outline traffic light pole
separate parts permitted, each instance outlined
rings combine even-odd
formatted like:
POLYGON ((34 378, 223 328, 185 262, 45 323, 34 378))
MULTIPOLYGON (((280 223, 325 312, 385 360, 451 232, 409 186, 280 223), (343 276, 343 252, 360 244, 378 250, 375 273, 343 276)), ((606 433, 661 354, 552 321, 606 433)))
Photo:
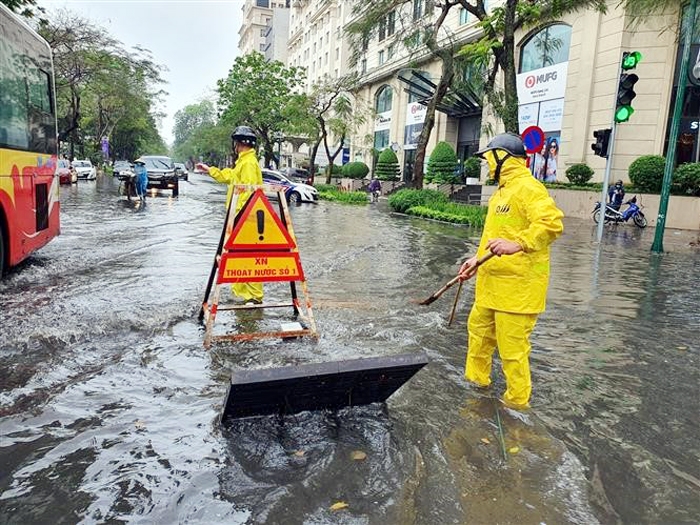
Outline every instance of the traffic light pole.
POLYGON ((616 130, 616 123, 614 118, 613 120, 609 141, 606 163, 605 173, 604 173, 601 203, 601 212, 600 219, 597 226, 597 241, 600 243, 602 239, 605 220, 605 216, 607 203, 607 196, 614 149, 616 130))
POLYGON ((688 66, 690 59, 690 51, 697 5, 697 0, 691 0, 687 8, 684 22, 685 32, 683 54, 681 59, 677 90, 668 144, 663 181, 654 239, 651 250, 655 253, 663 253, 663 239, 672 177, 675 161, 681 114, 684 100, 687 81, 688 66))

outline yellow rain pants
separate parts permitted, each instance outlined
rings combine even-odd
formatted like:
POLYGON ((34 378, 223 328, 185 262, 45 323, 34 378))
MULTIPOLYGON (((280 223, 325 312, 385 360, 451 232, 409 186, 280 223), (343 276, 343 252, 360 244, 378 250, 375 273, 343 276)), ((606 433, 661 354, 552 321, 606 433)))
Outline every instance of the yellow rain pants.
MULTIPOLYGON (((527 408, 531 392, 529 357, 531 347, 529 338, 540 312, 544 311, 549 278, 549 246, 563 231, 563 213, 559 210, 545 187, 532 176, 523 159, 508 157, 502 166, 497 189, 489 200, 487 216, 477 255, 481 257, 486 254, 488 240, 500 238, 518 243, 522 249, 519 253, 492 258, 481 267, 476 274, 475 299, 468 323, 469 342, 465 374, 467 380, 481 386, 490 385, 491 360, 493 351, 498 347, 508 388, 502 401, 514 408, 527 408)), ((485 156, 492 175, 495 170, 494 158, 488 152, 485 156)), ((501 151, 499 157, 504 157, 505 152, 501 151)))
POLYGON ((517 409, 528 409, 531 392, 531 381, 529 365, 530 343, 529 338, 537 320, 537 314, 519 314, 500 311, 480 307, 474 303, 468 321, 468 340, 469 348, 466 361, 466 379, 478 386, 488 387, 491 383, 492 354, 497 346, 502 363, 503 372, 506 379, 507 388, 503 398, 505 404, 517 409))
MULTIPOLYGON (((262 173, 254 150, 250 149, 240 154, 234 168, 226 168, 222 170, 215 167, 209 168, 209 175, 218 182, 229 184, 226 203, 227 209, 231 201, 235 185, 263 185, 262 173)), ((246 301, 263 302, 263 283, 236 283, 231 286, 234 295, 246 301)), ((251 192, 243 192, 238 195, 235 212, 237 215, 251 196, 251 192)))

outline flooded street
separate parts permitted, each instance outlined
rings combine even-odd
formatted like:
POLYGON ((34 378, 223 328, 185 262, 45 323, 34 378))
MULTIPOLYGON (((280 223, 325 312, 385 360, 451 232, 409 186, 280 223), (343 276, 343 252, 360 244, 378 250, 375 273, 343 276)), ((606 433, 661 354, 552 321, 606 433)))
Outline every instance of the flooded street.
MULTIPOLYGON (((327 202, 290 208, 320 339, 268 340, 203 348, 204 333, 196 320, 224 218, 225 187, 193 173, 173 200, 169 193, 149 197, 145 207, 117 195, 117 183, 108 177, 61 188, 62 234, 0 282, 0 523, 383 524, 697 523, 700 510, 700 249, 690 246, 698 232, 667 231, 664 257, 650 255, 654 230, 623 226, 607 230, 604 245, 597 246, 593 221, 566 220, 564 235, 553 246, 548 306, 532 336, 533 409, 523 416, 498 406, 494 400, 505 388, 499 364, 492 394, 470 390, 463 377, 466 346, 465 320, 473 297, 473 284, 465 283, 453 327, 446 326, 455 290, 428 306, 416 305, 454 276, 461 262, 474 252, 480 231, 392 214, 385 203, 357 208, 327 202), (431 362, 382 406, 235 421, 221 428, 218 420, 232 370, 391 355, 423 351, 431 362), (505 460, 499 443, 499 422, 504 435, 505 460), (339 501, 348 508, 330 510, 339 501), (366 459, 352 459, 359 450, 366 459)), ((272 285, 266 286, 267 296, 284 293, 272 285)))

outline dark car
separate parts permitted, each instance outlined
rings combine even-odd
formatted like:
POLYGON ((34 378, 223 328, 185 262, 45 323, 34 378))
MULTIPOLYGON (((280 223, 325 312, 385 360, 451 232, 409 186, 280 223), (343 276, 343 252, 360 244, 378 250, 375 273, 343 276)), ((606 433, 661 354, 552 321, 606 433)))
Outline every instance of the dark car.
POLYGON ((178 178, 179 178, 186 181, 188 180, 188 170, 185 164, 183 163, 176 163, 178 162, 174 163, 176 174, 177 172, 178 178))
POLYGON ((139 158, 145 163, 148 176, 148 180, 147 189, 172 190, 172 196, 176 198, 179 194, 179 179, 173 162, 171 158, 166 156, 143 156, 139 158))

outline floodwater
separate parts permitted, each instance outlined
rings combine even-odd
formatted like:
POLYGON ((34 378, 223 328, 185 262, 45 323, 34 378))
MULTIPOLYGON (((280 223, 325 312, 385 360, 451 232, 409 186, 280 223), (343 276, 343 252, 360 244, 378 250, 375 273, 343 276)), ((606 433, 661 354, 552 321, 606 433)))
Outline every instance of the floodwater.
MULTIPOLYGON (((641 231, 630 225, 607 229, 603 246, 597 247, 593 221, 566 220, 566 233, 553 247, 549 303, 533 334, 533 409, 521 417, 495 403, 505 384, 496 365, 493 394, 474 392, 464 383, 465 323, 473 288, 467 282, 458 303, 456 324, 446 326, 455 295, 452 290, 428 307, 416 305, 452 277, 478 241, 479 231, 392 214, 384 203, 358 208, 323 202, 290 209, 320 335, 319 339, 269 340, 202 347, 204 334, 196 319, 222 227, 224 188, 192 174, 175 200, 165 194, 149 197, 146 207, 124 200, 109 177, 61 188, 63 234, 0 282, 0 523, 383 524, 697 523, 700 512, 700 326, 697 233, 667 231, 664 257, 649 254, 653 230, 641 231), (423 351, 431 362, 382 406, 241 420, 220 427, 219 418, 231 370, 390 355, 423 351)), ((268 297, 283 297, 289 287, 266 285, 268 297)))

